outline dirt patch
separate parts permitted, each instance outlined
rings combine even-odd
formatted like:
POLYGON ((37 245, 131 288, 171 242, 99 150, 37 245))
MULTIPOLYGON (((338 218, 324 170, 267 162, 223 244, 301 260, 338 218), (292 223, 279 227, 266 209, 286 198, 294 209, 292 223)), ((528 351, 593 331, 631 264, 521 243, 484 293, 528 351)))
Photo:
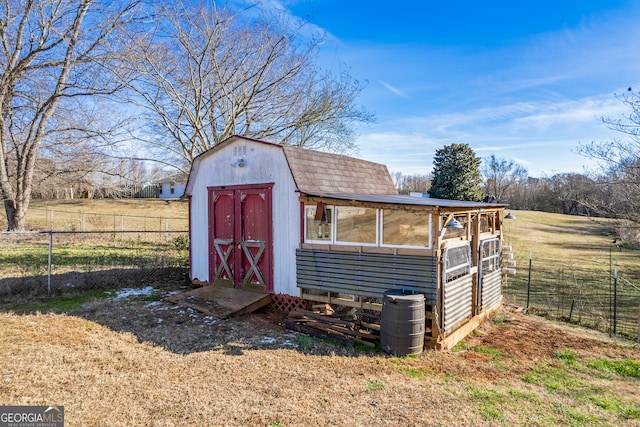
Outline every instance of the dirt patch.
POLYGON ((480 381, 496 382, 523 376, 542 363, 557 363, 557 354, 569 348, 578 358, 589 359, 600 357, 615 359, 624 358, 637 359, 640 355, 638 346, 628 341, 615 339, 596 331, 560 324, 535 316, 527 315, 517 311, 515 307, 504 307, 497 317, 498 320, 485 324, 464 340, 461 350, 448 352, 450 357, 435 357, 439 372, 460 375, 480 381))
POLYGON ((186 299, 184 304, 177 304, 165 301, 161 298, 178 291, 160 287, 151 298, 139 297, 102 300, 87 304, 70 313, 106 326, 114 331, 131 333, 142 343, 147 342, 174 353, 181 354, 223 349, 230 347, 259 348, 279 343, 285 346, 291 345, 292 333, 283 328, 282 314, 274 314, 265 309, 259 313, 226 319, 215 316, 217 303, 208 301, 199 301, 200 305, 205 305, 214 314, 205 314, 187 306, 192 300, 186 299))

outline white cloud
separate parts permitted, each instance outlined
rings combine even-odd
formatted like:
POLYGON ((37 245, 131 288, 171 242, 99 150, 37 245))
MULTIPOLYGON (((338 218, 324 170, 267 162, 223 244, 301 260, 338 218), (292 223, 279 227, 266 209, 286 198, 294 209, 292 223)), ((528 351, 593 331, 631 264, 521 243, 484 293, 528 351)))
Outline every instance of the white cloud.
POLYGON ((379 80, 380 85, 381 84, 387 89, 394 94, 400 97, 405 98, 410 98, 406 93, 401 90, 382 80, 379 80))
POLYGON ((362 158, 386 164, 390 170, 399 170, 405 173, 426 173, 431 169, 435 150, 454 143, 468 143, 480 157, 495 154, 499 157, 513 160, 529 169, 533 177, 545 174, 567 172, 583 172, 583 166, 593 164, 590 160, 578 154, 577 149, 580 141, 607 140, 617 135, 599 122, 598 117, 619 117, 626 108, 609 94, 603 95, 558 102, 523 102, 482 108, 450 114, 429 114, 419 117, 409 117, 386 121, 373 125, 371 131, 360 136, 357 142, 360 146, 362 158))

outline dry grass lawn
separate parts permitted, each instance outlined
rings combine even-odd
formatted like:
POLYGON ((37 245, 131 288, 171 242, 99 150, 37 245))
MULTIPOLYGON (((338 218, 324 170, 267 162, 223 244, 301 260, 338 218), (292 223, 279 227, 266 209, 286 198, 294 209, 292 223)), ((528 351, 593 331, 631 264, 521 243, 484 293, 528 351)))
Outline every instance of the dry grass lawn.
POLYGON ((65 405, 66 426, 202 426, 227 425, 283 426, 336 425, 367 426, 393 425, 640 425, 640 349, 629 342, 613 341, 595 332, 559 325, 506 308, 493 322, 471 336, 450 352, 426 351, 422 356, 398 358, 346 347, 283 330, 281 316, 265 312, 222 321, 160 300, 132 299, 95 301, 67 314, 14 313, 10 311, 0 312, 0 405, 65 405))
MULTIPOLYGON (((167 228, 171 230, 187 230, 188 202, 184 199, 83 199, 61 200, 47 200, 33 199, 30 204, 27 214, 27 230, 46 230, 53 229, 57 231, 69 230, 82 231, 121 229, 121 215, 125 217, 123 224, 125 229, 142 230, 165 230, 165 225, 160 219, 170 218, 167 228), (85 224, 81 227, 80 218, 81 213, 85 214, 85 224), (114 215, 116 223, 114 227, 114 215)), ((5 211, 0 209, 0 228, 5 230, 7 226, 5 211)))

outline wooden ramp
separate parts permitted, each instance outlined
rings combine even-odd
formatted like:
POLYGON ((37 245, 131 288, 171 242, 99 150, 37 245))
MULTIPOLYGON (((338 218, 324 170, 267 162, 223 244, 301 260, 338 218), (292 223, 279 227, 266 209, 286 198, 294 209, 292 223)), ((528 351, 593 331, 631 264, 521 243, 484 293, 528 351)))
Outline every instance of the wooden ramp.
POLYGON ((255 311, 271 303, 271 295, 234 288, 209 285, 199 288, 163 298, 166 301, 186 306, 206 314, 221 319, 237 316, 255 311))

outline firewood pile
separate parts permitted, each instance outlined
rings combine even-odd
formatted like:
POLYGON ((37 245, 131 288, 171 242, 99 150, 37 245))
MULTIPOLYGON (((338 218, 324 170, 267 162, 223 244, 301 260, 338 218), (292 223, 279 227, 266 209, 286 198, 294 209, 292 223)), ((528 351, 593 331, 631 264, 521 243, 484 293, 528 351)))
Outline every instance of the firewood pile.
POLYGON ((355 319, 351 319, 345 320, 338 315, 328 306, 315 306, 313 311, 299 309, 290 312, 285 322, 285 326, 289 329, 309 335, 321 338, 329 338, 334 339, 343 343, 353 345, 357 343, 371 348, 375 348, 377 342, 379 342, 379 325, 371 324, 355 319))

